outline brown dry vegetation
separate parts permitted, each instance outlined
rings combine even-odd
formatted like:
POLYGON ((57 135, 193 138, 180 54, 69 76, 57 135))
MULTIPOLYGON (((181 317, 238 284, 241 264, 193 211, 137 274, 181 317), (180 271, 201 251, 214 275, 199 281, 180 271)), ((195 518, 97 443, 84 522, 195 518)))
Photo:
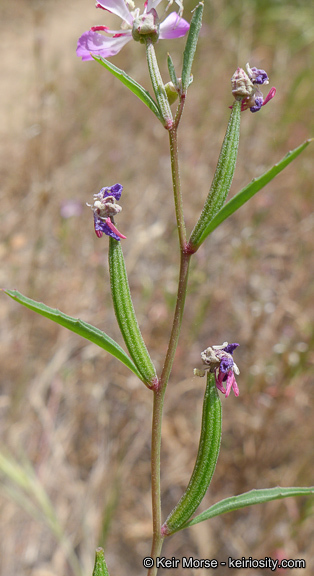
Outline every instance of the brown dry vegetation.
MULTIPOLYGON (((178 255, 166 132, 126 88, 96 63, 81 63, 75 56, 76 38, 91 25, 101 23, 104 15, 88 0, 13 0, 0 4, 1 88, 0 128, 1 138, 1 286, 16 288, 28 296, 99 326, 121 343, 110 302, 107 262, 107 239, 95 238, 90 210, 84 206, 102 186, 120 182, 124 185, 119 228, 128 236, 123 245, 135 306, 146 342, 159 370, 163 361, 175 299, 178 255), (64 200, 77 200, 83 208, 80 216, 63 219, 60 210, 64 200)), ((197 448, 204 381, 192 375, 202 349, 225 340, 242 343, 235 356, 240 369, 240 398, 223 399, 223 446, 213 482, 201 509, 225 497, 257 487, 313 484, 313 373, 310 368, 313 357, 313 149, 309 149, 211 236, 196 256, 192 267, 183 329, 166 400, 162 453, 163 515, 177 502, 190 476, 197 448)), ((42 485, 81 565, 83 575, 90 576, 95 546, 104 545, 111 574, 142 575, 142 558, 149 554, 151 533, 149 444, 152 395, 120 363, 94 346, 1 296, 0 303, 1 331, 1 452, 19 467, 15 480, 1 472, 0 576, 69 576, 73 574, 62 548, 49 527, 47 516, 36 502, 42 485)), ((180 133, 180 162, 187 226, 192 229, 209 187, 232 103, 229 84, 234 68, 247 62, 266 69, 278 91, 275 99, 258 114, 243 114, 239 157, 232 194, 314 133, 313 80, 313 9, 307 1, 212 1, 207 2, 203 31, 180 133)), ((292 570, 293 576, 314 573, 314 530, 310 499, 289 499, 222 516, 176 535, 165 542, 164 555, 225 559, 229 556, 306 558, 307 571, 292 570)), ((113 62, 149 88, 143 48, 133 42, 113 62)), ((165 78, 165 55, 169 49, 178 68, 184 41, 159 43, 157 50, 165 78)), ((225 576, 230 572, 220 568, 218 576, 225 576)), ((249 576, 249 570, 238 571, 239 576, 249 576)))

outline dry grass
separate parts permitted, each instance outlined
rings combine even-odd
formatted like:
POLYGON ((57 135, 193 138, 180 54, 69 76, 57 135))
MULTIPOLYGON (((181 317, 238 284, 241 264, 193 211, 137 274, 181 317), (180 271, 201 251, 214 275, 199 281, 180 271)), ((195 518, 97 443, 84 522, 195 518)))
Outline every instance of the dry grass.
MULTIPOLYGON (((125 186, 119 227, 129 238, 123 244, 135 306, 147 344, 159 370, 165 353, 176 290, 178 250, 174 219, 166 133, 126 89, 95 63, 82 63, 74 56, 78 34, 104 17, 88 0, 48 1, 13 0, 0 6, 1 86, 1 258, 0 283, 99 326, 121 343, 110 304, 106 239, 99 241, 93 233, 91 213, 84 205, 100 187, 119 181, 125 186), (75 198, 82 207, 82 214, 65 220, 59 211, 63 201, 75 198)), ((191 472, 197 448, 204 380, 191 377, 201 352, 207 345, 225 340, 241 342, 236 359, 240 367, 240 397, 223 401, 224 415, 222 449, 214 480, 202 508, 224 497, 258 487, 281 485, 308 485, 313 483, 313 398, 311 394, 313 350, 313 166, 313 151, 309 149, 286 171, 212 235, 196 256, 191 274, 184 325, 166 401, 163 435, 163 507, 165 516, 179 498, 191 472)), ((127 370, 97 348, 1 296, 0 303, 1 331, 1 448, 15 464, 16 483, 2 477, 0 543, 1 575, 64 576, 73 574, 59 540, 50 532, 54 513, 80 561, 83 575, 90 575, 95 546, 104 545, 111 574, 143 574, 142 559, 150 551, 151 519, 149 466, 151 395, 127 370), (50 529, 38 491, 38 480, 52 503, 50 529)), ((249 61, 268 70, 279 94, 259 115, 243 114, 240 151, 233 193, 313 133, 313 33, 308 2, 264 2, 262 12, 257 2, 230 3, 212 0, 208 8, 181 131, 181 168, 187 224, 191 230, 206 195, 228 118, 229 79, 236 66, 249 61)), ((165 543, 164 554, 223 559, 232 556, 307 558, 307 573, 314 571, 313 526, 309 499, 290 499, 223 516, 175 536, 165 543)), ((127 46, 114 62, 148 87, 144 54, 139 44, 127 46)), ((183 41, 157 45, 163 63, 168 49, 179 66, 183 41)))

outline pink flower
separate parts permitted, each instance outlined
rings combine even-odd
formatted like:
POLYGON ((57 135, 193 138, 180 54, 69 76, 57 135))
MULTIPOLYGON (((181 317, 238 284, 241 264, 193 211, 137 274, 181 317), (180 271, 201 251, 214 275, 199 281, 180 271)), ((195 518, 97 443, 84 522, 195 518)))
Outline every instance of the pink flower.
POLYGON ((121 29, 114 31, 105 26, 97 26, 93 27, 79 38, 76 52, 78 57, 81 57, 83 61, 88 60, 92 60, 92 55, 107 58, 116 55, 128 41, 132 40, 135 27, 135 32, 139 30, 134 24, 143 23, 145 19, 153 21, 160 39, 169 39, 181 37, 185 35, 189 28, 189 24, 175 12, 170 13, 159 25, 158 17, 155 9, 162 0, 146 0, 144 4, 144 11, 142 15, 139 14, 139 9, 129 11, 128 4, 134 4, 127 0, 103 0, 96 3, 96 7, 112 13, 120 17, 122 21, 121 29), (112 36, 104 36, 96 31, 102 31, 112 36))

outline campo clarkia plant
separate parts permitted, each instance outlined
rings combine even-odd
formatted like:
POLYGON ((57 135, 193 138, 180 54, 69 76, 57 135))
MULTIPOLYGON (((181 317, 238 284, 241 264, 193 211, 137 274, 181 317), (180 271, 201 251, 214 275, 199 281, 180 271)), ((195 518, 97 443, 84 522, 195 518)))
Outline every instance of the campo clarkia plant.
MULTIPOLYGON (((173 510, 164 518, 161 506, 160 462, 162 418, 165 393, 172 368, 181 328, 188 282, 189 265, 192 257, 212 232, 270 181, 305 149, 309 142, 304 142, 261 176, 251 182, 226 203, 235 170, 239 140, 241 116, 247 110, 258 112, 276 95, 275 87, 264 97, 260 88, 269 83, 268 74, 263 70, 246 64, 246 71, 239 67, 232 76, 231 83, 232 102, 230 116, 212 183, 202 210, 191 234, 187 233, 181 192, 177 135, 189 88, 193 78, 191 72, 202 22, 204 2, 200 2, 195 6, 190 24, 182 17, 183 5, 179 0, 166 2, 161 8, 162 0, 146 0, 140 8, 130 0, 104 0, 96 3, 105 22, 108 11, 121 19, 121 29, 113 30, 102 24, 84 32, 78 41, 77 54, 84 61, 96 61, 117 78, 148 107, 169 134, 170 153, 174 203, 180 253, 179 276, 176 303, 168 346, 160 375, 156 370, 140 331, 132 301, 122 247, 128 240, 119 230, 116 222, 122 209, 121 196, 124 184, 105 182, 105 186, 94 194, 94 201, 88 205, 92 210, 96 235, 105 246, 109 242, 109 271, 113 307, 129 355, 109 336, 97 328, 28 298, 13 290, 6 290, 7 294, 18 302, 75 332, 101 347, 125 365, 142 381, 154 398, 152 420, 151 461, 152 525, 152 546, 142 563, 149 576, 157 575, 158 566, 166 567, 160 560, 164 539, 179 531, 218 515, 244 507, 290 496, 310 494, 314 488, 290 487, 255 490, 229 498, 215 504, 200 514, 193 516, 209 487, 219 454, 221 438, 221 393, 226 398, 233 392, 237 398, 241 387, 240 372, 234 360, 235 350, 241 366, 241 355, 237 344, 207 342, 205 350, 200 353, 200 367, 194 369, 194 374, 206 378, 206 383, 199 446, 192 475, 185 491, 173 510), (134 79, 106 59, 115 55, 131 40, 141 43, 146 53, 147 63, 153 91, 153 96, 134 79), (169 79, 164 84, 154 49, 158 41, 186 36, 182 72, 178 76, 172 60, 168 54, 169 79), (171 107, 175 101, 178 105, 174 114, 171 107)), ((105 576, 108 572, 103 551, 100 547, 96 552, 94 576, 105 576)), ((118 173, 115 180, 121 180, 118 173)))

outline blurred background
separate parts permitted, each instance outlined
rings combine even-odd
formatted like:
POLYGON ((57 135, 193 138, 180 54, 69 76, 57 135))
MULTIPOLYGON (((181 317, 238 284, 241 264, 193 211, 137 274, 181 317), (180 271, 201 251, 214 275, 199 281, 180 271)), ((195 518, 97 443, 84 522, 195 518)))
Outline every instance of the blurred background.
MULTIPOLYGON (((0 96, 1 254, 0 286, 11 288, 98 326, 122 344, 110 302, 107 259, 108 241, 95 236, 91 211, 85 205, 100 188, 119 182, 124 185, 118 228, 128 237, 123 246, 134 303, 146 343, 159 371, 163 363, 175 301, 179 253, 173 206, 167 134, 154 116, 129 91, 96 62, 82 63, 75 55, 77 38, 94 24, 105 24, 117 28, 121 21, 95 8, 92 0, 0 0, 1 92, 0 96)), ((213 482, 201 507, 254 488, 313 484, 313 322, 313 151, 311 147, 208 238, 192 262, 184 323, 165 405, 162 453, 162 481, 164 518, 178 501, 191 475, 198 444, 205 380, 192 376, 204 347, 225 341, 241 343, 234 357, 240 368, 240 397, 223 398, 223 432, 221 452, 213 482)), ((1 337, 0 576, 91 576, 95 547, 103 545, 111 574, 143 574, 142 558, 150 553, 151 529, 150 459, 151 394, 127 369, 97 347, 11 301, 3 294, 0 299, 1 337)), ((314 134, 314 8, 308 0, 206 0, 204 23, 179 136, 181 172, 187 227, 190 232, 199 214, 211 182, 232 104, 229 80, 238 65, 265 68, 278 95, 259 114, 243 113, 238 162, 231 195, 314 134)), ((225 515, 182 532, 165 541, 165 556, 226 559, 232 557, 306 558, 307 570, 291 570, 292 576, 314 572, 313 498, 278 501, 225 515)), ((112 61, 149 89, 149 84, 143 47, 132 41, 112 61)), ((169 50, 179 73, 184 39, 159 42, 157 52, 164 79, 168 79, 165 59, 169 50)), ((186 1, 184 16, 189 20, 196 1, 186 1)), ((248 570, 237 570, 240 576, 253 576, 248 570)))

